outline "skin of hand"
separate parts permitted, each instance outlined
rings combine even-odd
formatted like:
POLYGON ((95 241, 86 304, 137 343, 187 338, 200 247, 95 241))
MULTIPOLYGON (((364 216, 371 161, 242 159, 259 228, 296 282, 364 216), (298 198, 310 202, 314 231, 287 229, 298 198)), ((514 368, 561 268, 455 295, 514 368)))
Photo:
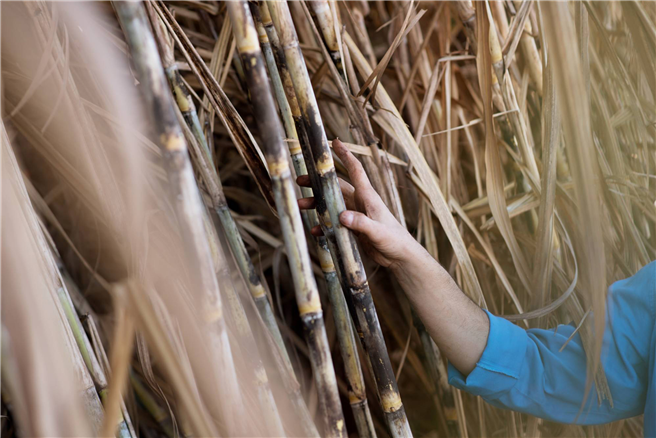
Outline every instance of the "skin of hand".
MULTIPOLYGON (((339 140, 334 140, 333 148, 346 167, 353 185, 340 178, 339 181, 347 210, 341 213, 340 222, 355 233, 367 255, 380 265, 387 268, 394 268, 413 254, 425 250, 396 219, 389 210, 371 184, 361 164, 356 158, 339 140)), ((298 201, 299 207, 302 209, 315 208, 314 198, 305 198, 298 201)), ((311 182, 308 176, 302 176, 297 179, 299 185, 309 187, 311 182)), ((323 235, 318 225, 311 230, 313 235, 323 235)))
MULTIPOLYGON (((352 185, 340 178, 340 184, 347 209, 339 215, 340 222, 355 233, 365 252, 377 263, 393 272, 435 342, 441 351, 460 372, 467 375, 474 369, 485 348, 489 331, 489 320, 486 314, 463 293, 448 273, 414 238, 394 217, 372 186, 361 164, 342 142, 336 139, 333 143, 333 150, 346 167, 352 185)), ((304 198, 297 201, 301 209, 315 208, 314 198, 304 198)), ((309 176, 302 176, 297 179, 298 185, 310 187, 309 176)), ((311 229, 312 235, 322 235, 320 227, 311 229)))

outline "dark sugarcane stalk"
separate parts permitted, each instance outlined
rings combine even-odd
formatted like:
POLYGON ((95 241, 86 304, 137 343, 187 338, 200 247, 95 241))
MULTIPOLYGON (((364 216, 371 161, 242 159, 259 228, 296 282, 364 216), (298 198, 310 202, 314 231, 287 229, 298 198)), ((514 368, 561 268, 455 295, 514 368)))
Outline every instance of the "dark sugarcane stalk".
POLYGON ((424 354, 424 362, 435 393, 439 398, 445 422, 448 429, 449 436, 456 437, 460 435, 454 396, 453 395, 454 388, 449 385, 447 375, 447 370, 441 357, 440 351, 428 333, 423 323, 413 307, 411 307, 411 315, 413 320, 413 324, 419 336, 424 354))
MULTIPOLYGON (((379 143, 373 132, 368 116, 364 110, 365 98, 361 96, 355 98, 356 102, 352 101, 353 97, 348 94, 349 86, 354 96, 358 94, 359 88, 356 77, 352 74, 346 75, 345 64, 347 58, 335 60, 331 46, 338 47, 338 40, 333 18, 329 6, 329 1, 324 5, 317 5, 317 1, 311 0, 310 4, 314 9, 316 14, 329 15, 320 21, 321 32, 315 26, 310 12, 305 3, 300 3, 308 19, 309 26, 314 33, 315 39, 322 50, 330 71, 350 120, 350 133, 357 144, 368 145, 372 152, 372 156, 362 156, 361 160, 370 179, 371 184, 397 218, 402 218, 403 214, 396 186, 393 182, 393 177, 385 154, 380 154, 379 143), (322 22, 331 21, 331 26, 321 25, 322 22)), ((344 48, 344 54, 348 55, 348 50, 344 48)))
POLYGON ((310 0, 309 3, 317 19, 323 38, 323 40, 330 53, 330 55, 337 68, 342 78, 346 79, 340 46, 336 30, 340 23, 336 21, 338 17, 333 15, 331 0, 310 0))
POLYGON ((360 437, 377 437, 367 398, 365 385, 355 337, 347 303, 335 268, 326 238, 321 236, 317 241, 317 247, 321 268, 328 287, 328 297, 333 309, 333 314, 340 350, 344 364, 348 384, 349 396, 349 402, 354 415, 357 429, 360 437))
POLYGON ((319 215, 322 221, 322 228, 329 241, 333 232, 341 256, 336 265, 344 269, 343 282, 349 293, 355 313, 356 326, 369 356, 378 387, 378 392, 388 425, 394 436, 412 436, 409 426, 371 295, 355 238, 339 221, 339 214, 346 209, 339 186, 330 150, 316 100, 298 41, 295 29, 288 6, 286 2, 267 1, 267 5, 284 51, 296 95, 306 129, 311 150, 304 150, 307 165, 312 182, 319 215))
POLYGON ((260 49, 258 37, 250 11, 245 1, 227 3, 235 38, 251 96, 257 96, 259 105, 253 105, 254 117, 263 140, 265 153, 273 185, 275 198, 296 293, 297 302, 304 327, 325 428, 324 433, 329 436, 346 437, 346 430, 334 371, 323 319, 323 313, 316 283, 313 275, 301 218, 297 204, 289 167, 283 143, 283 134, 266 73, 263 55, 260 49))
MULTIPOLYGON (((400 222, 406 224, 397 188, 394 181, 386 154, 380 154, 378 141, 374 134, 367 113, 357 103, 364 104, 364 97, 357 98, 355 103, 351 100, 352 98, 348 93, 348 86, 352 91, 353 95, 357 94, 359 87, 349 57, 344 58, 347 62, 345 66, 350 75, 350 83, 346 83, 338 67, 330 62, 331 58, 327 49, 322 44, 322 39, 318 29, 313 23, 308 8, 302 4, 305 13, 315 37, 323 52, 345 108, 351 121, 351 131, 353 135, 360 143, 369 145, 373 157, 366 156, 362 157, 363 164, 371 179, 371 183, 400 222), (384 184, 378 172, 381 168, 389 171, 387 184, 384 184)), ((332 227, 329 227, 328 239, 326 240, 329 250, 328 255, 332 255, 334 261, 339 267, 336 272, 337 276, 342 284, 347 275, 336 242, 332 227)), ((354 306, 350 298, 348 304, 353 315, 357 314, 354 306)), ((324 211, 323 215, 325 223, 330 223, 328 212, 324 211)), ((362 333, 359 327, 359 321, 354 320, 358 332, 362 333)), ((305 135, 305 149, 310 149, 305 135)), ((345 46, 344 53, 348 56, 348 50, 345 46)), ((369 365, 371 370, 371 361, 368 360, 369 365)))
POLYGON ((395 216, 403 224, 405 220, 398 191, 387 155, 380 153, 379 142, 374 133, 368 115, 364 109, 365 98, 361 96, 353 98, 359 91, 358 81, 348 54, 348 47, 343 47, 344 58, 341 66, 332 62, 333 58, 323 41, 332 40, 337 40, 336 33, 329 30, 323 30, 324 36, 319 31, 305 2, 301 2, 301 7, 307 17, 310 29, 314 35, 315 39, 322 51, 328 67, 350 120, 350 132, 357 144, 368 145, 372 153, 371 156, 362 156, 361 161, 370 179, 371 184, 395 216), (324 35, 330 33, 329 38, 324 35), (349 86, 352 94, 349 94, 349 86), (348 82, 344 79, 348 77, 348 82))
POLYGON ((198 80, 215 113, 225 127, 253 177, 267 203, 275 215, 275 210, 269 175, 259 153, 255 142, 247 128, 245 123, 241 118, 206 64, 196 50, 187 36, 168 9, 160 0, 152 4, 171 35, 181 50, 191 70, 198 80))
MULTIPOLYGON (((435 387, 438 394, 445 390, 450 391, 449 383, 444 384, 445 378, 436 374, 440 373, 439 365, 441 360, 439 356, 439 352, 433 344, 432 340, 412 307, 410 307, 413 316, 414 324, 420 337, 426 358, 427 366, 430 370, 429 374, 432 379, 433 386, 435 387), (440 385, 444 386, 440 391, 440 385)), ((364 76, 370 75, 373 69, 364 56, 352 42, 348 34, 345 39, 347 43, 347 49, 351 54, 350 58, 364 76)), ((464 423, 459 420, 455 420, 452 414, 456 409, 454 398, 446 396, 441 400, 444 405, 445 418, 448 418, 447 425, 453 436, 459 436, 460 433, 458 429, 464 427, 464 423)), ((404 225, 405 221, 400 219, 399 222, 404 225)), ((446 377, 446 371, 441 374, 446 377)))
MULTIPOLYGON (((325 236, 316 237, 317 251, 321 267, 328 289, 328 297, 332 306, 339 346, 345 368, 345 372, 349 386, 349 401, 355 418, 356 426, 361 437, 375 437, 376 435, 366 396, 366 392, 354 334, 348 309, 325 236)), ((251 9, 267 64, 272 83, 287 135, 287 142, 295 172, 297 176, 307 175, 307 168, 303 158, 293 113, 292 105, 300 117, 300 112, 292 87, 285 87, 280 76, 285 76, 287 81, 291 82, 282 51, 267 8, 260 9, 255 3, 250 2, 251 9), (276 47, 277 60, 272 47, 276 47), (290 92, 288 97, 284 91, 290 92)), ((315 210, 302 211, 308 230, 320 224, 315 210)), ((312 197, 313 193, 311 188, 301 187, 302 197, 312 197)))
MULTIPOLYGON (((440 396, 447 426, 452 436, 457 436, 459 427, 455 413, 455 402, 452 394, 453 390, 449 385, 446 378, 446 368, 440 357, 439 351, 413 307, 410 307, 413 324, 420 338, 424 352, 426 366, 433 384, 435 393, 440 396)), ((388 186, 390 201, 390 209, 401 224, 407 227, 397 187, 394 183, 386 154, 381 154, 380 164, 388 171, 389 182, 388 186)), ((350 85, 353 95, 357 94, 359 87, 354 71, 350 70, 354 68, 351 61, 350 56, 347 55, 345 65, 348 72, 352 71, 350 85)), ((359 123, 363 125, 360 130, 369 138, 373 138, 370 124, 359 123)), ((366 113, 362 113, 362 120, 368 122, 366 113)), ((350 102, 347 97, 343 99, 347 107, 350 102)), ((364 161, 364 166, 368 174, 371 174, 364 161)), ((352 108, 351 114, 360 108, 352 108)), ((345 47, 344 51, 348 55, 348 47, 345 47)), ((338 80, 337 75, 333 74, 334 80, 338 80)), ((373 171, 378 171, 376 166, 373 171)), ((359 100, 365 100, 361 96, 359 100)), ((364 38, 369 38, 365 34, 364 38)), ((372 147, 377 148, 377 144, 372 147)))
POLYGON ((222 309, 221 297, 216 277, 213 270, 211 255, 207 237, 202 218, 204 210, 187 151, 187 146, 176 115, 174 104, 162 67, 161 59, 142 4, 131 2, 116 2, 114 5, 131 52, 135 70, 145 102, 152 118, 153 129, 163 156, 171 192, 182 234, 192 266, 197 266, 198 277, 194 279, 205 294, 204 306, 211 318, 208 322, 212 329, 209 335, 212 340, 211 353, 222 366, 220 372, 215 373, 219 388, 204 388, 208 391, 216 390, 226 394, 225 401, 216 413, 230 431, 236 432, 244 417, 243 405, 222 309))
MULTIPOLYGON (((301 166, 305 167, 305 173, 309 175, 313 182, 313 187, 318 186, 314 182, 318 180, 314 167, 307 167, 304 160, 308 159, 305 155, 310 150, 307 148, 301 148, 301 142, 307 143, 307 136, 306 127, 303 121, 300 108, 298 104, 290 71, 286 61, 285 54, 276 31, 268 8, 265 3, 260 1, 259 8, 263 25, 278 68, 283 89, 291 112, 295 127, 297 142, 292 142, 289 146, 291 156, 295 166, 301 166)), ((307 188, 300 188, 304 197, 309 197, 313 196, 313 189, 307 188)), ((309 210, 307 214, 313 214, 309 210)))
MULTIPOLYGON (((257 309, 274 342, 276 350, 275 355, 279 355, 281 360, 275 362, 280 367, 279 371, 286 383, 285 388, 293 404, 298 415, 303 433, 308 436, 317 436, 318 432, 302 395, 288 354, 268 297, 265 288, 249 254, 243 239, 228 206, 217 170, 209 160, 198 154, 201 161, 198 164, 211 199, 213 208, 222 224, 228 244, 257 309)), ((207 138, 203 135, 196 137, 196 131, 192 131, 198 143, 207 145, 207 138)), ((161 13, 166 13, 161 5, 155 4, 155 8, 161 13)), ((180 45, 181 42, 174 33, 174 37, 180 45)), ((186 87, 179 89, 188 94, 186 87)), ((207 149, 204 145, 202 149, 207 149)))

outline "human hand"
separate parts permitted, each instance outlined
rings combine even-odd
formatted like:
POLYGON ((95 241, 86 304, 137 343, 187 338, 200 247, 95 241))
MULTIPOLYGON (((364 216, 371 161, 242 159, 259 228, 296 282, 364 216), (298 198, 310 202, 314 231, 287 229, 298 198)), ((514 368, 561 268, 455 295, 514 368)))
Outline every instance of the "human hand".
MULTIPOLYGON (((397 220, 389 210, 371 184, 361 164, 342 142, 336 139, 333 143, 333 148, 336 154, 343 162, 348 172, 352 185, 340 178, 339 182, 347 209, 339 215, 340 222, 355 233, 366 253, 377 263, 385 267, 395 268, 411 257, 414 251, 425 252, 421 246, 397 220)), ((314 198, 305 198, 297 200, 300 209, 313 209, 316 204, 314 198)), ((310 187, 310 179, 307 175, 297 178, 298 185, 310 187)), ((323 234, 321 227, 317 226, 310 231, 314 235, 319 236, 323 234)))

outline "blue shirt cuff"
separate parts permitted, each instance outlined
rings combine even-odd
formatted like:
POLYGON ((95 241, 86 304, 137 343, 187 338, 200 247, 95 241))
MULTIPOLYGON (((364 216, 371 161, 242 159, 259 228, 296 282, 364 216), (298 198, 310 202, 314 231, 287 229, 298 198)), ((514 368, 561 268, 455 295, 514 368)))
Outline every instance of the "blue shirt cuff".
POLYGON ((495 316, 485 310, 490 322, 490 327, 486 346, 480 359, 472 372, 468 376, 464 376, 449 363, 448 368, 448 380, 451 385, 475 395, 479 395, 483 397, 493 397, 510 390, 518 380, 525 358, 526 349, 529 339, 526 331, 503 318, 495 316))

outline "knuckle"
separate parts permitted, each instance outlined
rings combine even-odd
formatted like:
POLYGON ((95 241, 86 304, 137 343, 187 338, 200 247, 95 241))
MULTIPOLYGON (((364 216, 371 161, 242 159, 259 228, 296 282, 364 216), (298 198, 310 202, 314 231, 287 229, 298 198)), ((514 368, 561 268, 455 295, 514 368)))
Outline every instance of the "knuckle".
POLYGON ((366 216, 362 214, 356 214, 353 223, 355 228, 362 231, 366 231, 367 225, 366 216))

